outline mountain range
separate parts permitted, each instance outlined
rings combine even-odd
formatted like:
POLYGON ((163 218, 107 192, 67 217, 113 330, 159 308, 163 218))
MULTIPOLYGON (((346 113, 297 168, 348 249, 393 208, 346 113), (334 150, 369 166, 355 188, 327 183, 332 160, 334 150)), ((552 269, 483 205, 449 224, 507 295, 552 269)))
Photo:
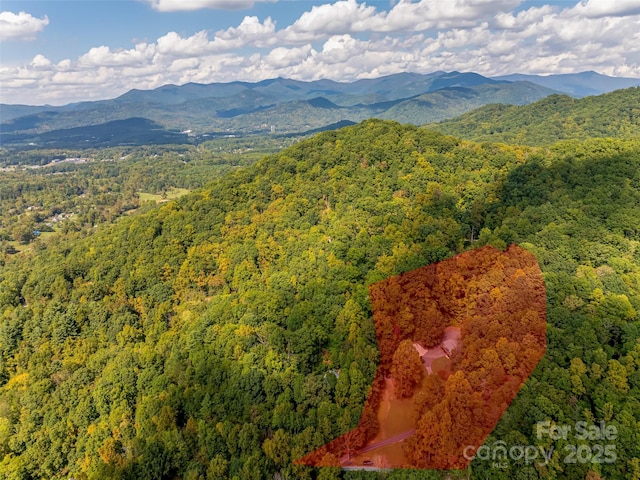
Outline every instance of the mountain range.
POLYGON ((515 74, 493 77, 492 78, 496 80, 517 81, 528 81, 536 84, 542 86, 556 90, 578 98, 587 96, 598 95, 616 90, 640 85, 640 79, 635 78, 615 77, 606 76, 593 71, 587 71, 575 74, 561 74, 544 76, 538 75, 515 74))
POLYGON ((357 122, 373 117, 420 125, 452 118, 488 104, 498 103, 520 105, 531 103, 553 94, 561 92, 577 96, 590 92, 601 93, 632 84, 640 84, 640 80, 609 77, 592 72, 544 77, 535 76, 490 78, 471 72, 436 72, 429 74, 404 73, 346 83, 324 80, 306 82, 282 78, 270 79, 255 83, 241 82, 202 84, 168 85, 152 90, 132 90, 115 99, 71 104, 58 107, 45 106, 1 105, 0 140, 5 147, 89 147, 152 143, 180 143, 205 140, 213 136, 239 136, 268 133, 285 134, 303 134, 328 128, 342 122, 357 122), (135 135, 122 129, 122 122, 131 120, 135 127, 135 135))

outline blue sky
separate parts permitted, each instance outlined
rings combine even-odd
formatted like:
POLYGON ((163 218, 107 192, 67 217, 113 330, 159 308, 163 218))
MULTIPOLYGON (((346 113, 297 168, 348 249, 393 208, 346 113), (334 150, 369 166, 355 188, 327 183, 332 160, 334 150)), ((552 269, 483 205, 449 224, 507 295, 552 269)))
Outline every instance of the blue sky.
POLYGON ((116 97, 132 88, 154 88, 167 83, 253 81, 280 76, 305 80, 324 78, 346 81, 408 71, 427 73, 438 70, 474 71, 488 76, 512 73, 572 73, 589 70, 616 76, 640 77, 640 0, 525 1, 521 0, 342 0, 334 1, 300 0, 3 0, 0 4, 0 103, 56 104, 116 97))

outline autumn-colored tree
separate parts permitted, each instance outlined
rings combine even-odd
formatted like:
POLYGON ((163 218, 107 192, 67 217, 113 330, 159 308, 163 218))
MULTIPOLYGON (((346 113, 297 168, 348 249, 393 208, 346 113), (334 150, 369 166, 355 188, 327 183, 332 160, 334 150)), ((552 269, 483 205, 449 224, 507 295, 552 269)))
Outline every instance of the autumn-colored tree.
POLYGON ((400 398, 406 398, 412 396, 415 386, 419 384, 425 371, 422 361, 411 340, 405 340, 401 342, 393 356, 393 360, 391 368, 391 372, 394 382, 396 395, 400 398))
POLYGON ((426 347, 431 347, 438 344, 442 339, 445 328, 450 324, 450 320, 439 310, 433 301, 420 302, 416 306, 416 329, 414 339, 426 347))
POLYGON ((327 452, 320 462, 319 461, 318 466, 331 467, 339 467, 340 465, 339 461, 338 460, 335 455, 329 452, 327 452))
POLYGON ((429 410, 422 415, 416 424, 415 435, 406 441, 404 451, 410 463, 418 467, 441 468, 446 468, 447 466, 442 454, 442 443, 444 438, 447 434, 446 428, 450 426, 445 424, 441 415, 444 413, 442 406, 429 410))
POLYGON ((414 410, 414 417, 418 420, 424 412, 431 409, 444 400, 445 386, 445 382, 438 374, 430 374, 425 377, 422 387, 415 396, 413 404, 414 410))
POLYGON ((585 478, 585 480, 604 480, 602 476, 597 472, 593 470, 589 470, 586 475, 585 478))

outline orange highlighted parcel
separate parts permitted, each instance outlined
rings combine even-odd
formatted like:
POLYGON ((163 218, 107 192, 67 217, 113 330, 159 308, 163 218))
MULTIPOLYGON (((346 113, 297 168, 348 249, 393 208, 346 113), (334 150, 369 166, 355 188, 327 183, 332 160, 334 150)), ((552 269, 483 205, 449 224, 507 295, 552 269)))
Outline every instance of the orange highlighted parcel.
POLYGON ((380 361, 357 427, 298 460, 298 464, 371 470, 396 468, 447 469, 465 468, 473 458, 468 453, 482 445, 546 351, 546 293, 541 271, 534 255, 515 244, 503 251, 487 246, 372 284, 369 290, 380 355, 380 361))

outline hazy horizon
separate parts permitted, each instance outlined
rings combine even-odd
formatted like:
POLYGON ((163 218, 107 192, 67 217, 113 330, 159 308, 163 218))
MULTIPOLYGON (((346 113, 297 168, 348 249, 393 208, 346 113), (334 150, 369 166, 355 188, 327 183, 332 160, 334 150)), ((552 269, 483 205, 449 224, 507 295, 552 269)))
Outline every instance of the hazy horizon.
MULTIPOLYGON (((97 102, 113 100, 127 93, 135 90, 140 91, 152 91, 171 86, 180 87, 191 84, 196 85, 227 84, 237 83, 256 84, 263 82, 280 79, 298 81, 311 83, 317 81, 332 81, 339 83, 348 84, 360 80, 385 78, 405 74, 430 75, 438 72, 433 72, 420 73, 414 72, 399 72, 378 77, 367 77, 352 81, 343 81, 324 78, 306 81, 285 77, 274 77, 253 81, 247 81, 239 79, 226 82, 212 82, 208 83, 188 82, 180 84, 167 83, 150 89, 141 89, 133 87, 118 95, 88 100, 84 99, 78 99, 70 102, 64 103, 32 104, 24 103, 26 104, 4 102, 0 102, 1 105, 14 106, 41 107, 61 107, 74 104, 97 102)), ((523 74, 520 72, 515 72, 502 75, 482 75, 490 79, 512 76, 510 75, 534 75, 540 77, 553 77, 561 75, 569 76, 587 74, 591 73, 617 79, 638 80, 640 83, 640 77, 624 77, 608 76, 599 72, 589 70, 566 74, 523 74)), ((457 71, 446 71, 445 74, 454 73, 457 71)), ((459 73, 477 73, 475 72, 456 72, 459 73)))

